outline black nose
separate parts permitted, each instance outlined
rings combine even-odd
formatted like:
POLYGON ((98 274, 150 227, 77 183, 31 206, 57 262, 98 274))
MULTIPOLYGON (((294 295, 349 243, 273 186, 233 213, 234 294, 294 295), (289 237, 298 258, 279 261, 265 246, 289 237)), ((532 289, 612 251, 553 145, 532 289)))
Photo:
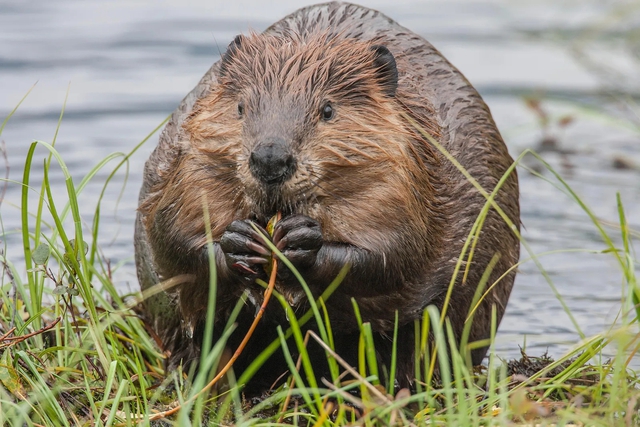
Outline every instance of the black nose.
POLYGON ((254 177, 266 184, 276 184, 283 183, 292 176, 295 170, 295 160, 283 138, 271 137, 260 142, 254 149, 250 156, 249 162, 250 170, 254 177))

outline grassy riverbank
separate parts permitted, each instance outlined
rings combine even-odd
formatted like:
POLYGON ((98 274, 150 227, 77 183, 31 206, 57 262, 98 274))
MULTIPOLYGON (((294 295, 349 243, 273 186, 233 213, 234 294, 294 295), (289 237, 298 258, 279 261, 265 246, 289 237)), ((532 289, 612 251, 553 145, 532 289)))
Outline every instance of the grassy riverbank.
MULTIPOLYGON (((539 424, 578 425, 637 425, 640 421, 638 406, 640 399, 639 378, 630 368, 640 346, 635 306, 640 293, 635 272, 632 238, 639 235, 628 229, 623 204, 619 203, 619 225, 605 227, 553 169, 544 175, 586 212, 602 242, 602 253, 619 265, 625 298, 617 324, 596 336, 586 337, 569 353, 556 361, 524 355, 520 361, 502 361, 491 352, 487 367, 471 370, 464 364, 465 352, 445 341, 447 325, 434 308, 426 309, 423 322, 416 322, 416 349, 424 349, 428 333, 435 334, 438 355, 451 354, 452 365, 447 364, 448 357, 439 357, 440 380, 433 380, 436 365, 432 353, 419 350, 416 391, 384 389, 377 380, 368 324, 362 324, 361 359, 359 366, 344 366, 330 350, 331 324, 321 320, 321 337, 304 336, 295 324, 323 318, 321 300, 311 314, 297 319, 290 315, 294 336, 303 355, 301 366, 287 354, 295 379, 294 390, 282 388, 258 401, 246 402, 235 387, 215 399, 208 392, 199 393, 215 374, 215 365, 225 355, 223 342, 203 357, 201 374, 188 380, 183 372, 164 372, 163 353, 136 310, 141 294, 120 295, 112 282, 111 265, 101 257, 99 236, 101 196, 92 219, 81 218, 77 197, 98 172, 113 168, 104 188, 133 154, 115 154, 99 162, 80 182, 73 182, 62 157, 57 152, 53 142, 34 142, 26 158, 22 186, 22 225, 23 253, 5 253, 0 260, 4 268, 0 306, 0 425, 22 426, 101 425, 273 425, 279 423, 302 425, 458 425, 462 426, 539 424), (336 376, 325 383, 317 384, 304 362, 304 339, 317 339, 327 343, 336 376), (63 170, 68 190, 64 198, 53 195, 49 183, 49 170, 63 170), (35 146, 46 147, 51 154, 45 162, 34 157, 35 146), (341 383, 337 372, 349 371, 357 380, 341 383), (25 258, 26 270, 17 271, 11 260, 25 258), (179 406, 179 410, 163 418, 158 416, 179 406), (36 203, 29 204, 33 191, 39 195, 36 203), (37 169, 41 180, 30 177, 37 169), (615 354, 610 360, 602 354, 615 354)), ((525 241, 521 263, 534 262, 560 300, 561 296, 525 241)), ((275 296, 270 304, 287 304, 275 296)), ((240 382, 249 374, 236 373, 240 382)), ((543 159, 537 158, 539 164, 546 167, 543 159)))

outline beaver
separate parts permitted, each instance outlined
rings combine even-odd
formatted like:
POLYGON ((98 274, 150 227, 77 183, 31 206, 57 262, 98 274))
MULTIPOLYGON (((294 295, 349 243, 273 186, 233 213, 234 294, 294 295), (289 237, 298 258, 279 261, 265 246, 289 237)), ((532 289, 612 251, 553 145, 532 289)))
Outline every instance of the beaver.
MULTIPOLYGON (((178 108, 162 132, 158 144, 145 165, 135 236, 137 272, 143 290, 167 279, 179 277, 175 290, 155 295, 145 302, 145 311, 168 353, 168 367, 195 362, 201 350, 211 280, 204 207, 209 221, 215 257, 216 301, 213 341, 219 339, 230 314, 242 294, 247 295, 227 344, 233 350, 243 337, 261 302, 264 290, 254 279, 264 278, 270 251, 258 232, 276 212, 282 214, 271 239, 305 279, 314 296, 320 295, 346 264, 351 268, 326 304, 337 352, 354 365, 357 361, 359 328, 351 299, 356 300, 362 320, 371 324, 380 365, 390 366, 394 328, 397 324, 396 382, 399 387, 411 386, 414 376, 414 324, 429 304, 443 309, 447 291, 464 244, 487 199, 420 131, 426 131, 456 159, 487 192, 491 192, 513 162, 487 107, 472 85, 426 40, 377 11, 347 3, 333 2, 302 8, 261 32, 237 37, 178 108)), ((493 264, 488 283, 494 284, 475 311, 468 342, 489 338, 493 310, 500 322, 512 288, 519 251, 518 234, 491 208, 475 244, 473 259, 463 259, 466 273, 457 275, 446 312, 456 339, 460 340, 476 289, 489 265, 493 264)), ((277 336, 277 324, 286 329, 287 319, 279 303, 269 304, 259 325, 234 367, 241 371, 277 336)), ((518 229, 519 225, 519 192, 516 171, 511 172, 494 199, 518 229)), ((257 393, 271 386, 288 368, 280 351, 265 364, 244 390, 257 393)), ((310 307, 300 284, 282 262, 278 268, 278 287, 287 297, 298 314, 310 307)), ((480 365, 487 347, 472 349, 471 362, 480 365)))

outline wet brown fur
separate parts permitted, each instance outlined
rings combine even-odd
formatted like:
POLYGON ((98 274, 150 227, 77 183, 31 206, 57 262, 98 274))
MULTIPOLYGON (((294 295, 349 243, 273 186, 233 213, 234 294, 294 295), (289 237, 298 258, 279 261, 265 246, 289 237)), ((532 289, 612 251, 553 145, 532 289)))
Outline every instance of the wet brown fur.
MULTIPOLYGON (((158 210, 179 226, 164 231, 181 234, 176 240, 188 240, 192 250, 200 250, 206 245, 206 237, 202 207, 205 200, 212 215, 211 225, 213 240, 218 240, 231 220, 247 218, 257 213, 267 218, 275 213, 272 204, 320 220, 326 241, 346 242, 375 252, 389 244, 389 233, 403 232, 402 248, 392 247, 393 251, 404 251, 413 258, 418 254, 421 260, 435 259, 443 233, 434 185, 443 185, 440 178, 429 173, 439 161, 433 148, 401 114, 405 112, 437 137, 437 128, 428 105, 411 109, 411 96, 401 90, 395 100, 385 96, 373 66, 372 43, 334 38, 325 34, 315 35, 306 40, 253 34, 243 42, 242 50, 229 66, 227 73, 209 95, 196 104, 184 127, 189 136, 190 149, 168 178, 151 191, 157 196, 150 197, 139 208, 145 216, 148 230, 152 233, 158 210), (267 94, 283 97, 283 93, 294 99, 282 101, 309 107, 310 116, 294 138, 300 145, 298 170, 276 201, 269 200, 249 171, 247 158, 252 148, 247 142, 251 137, 243 134, 243 122, 236 116, 239 93, 257 102, 267 94), (319 114, 321 103, 330 99, 337 107, 336 120, 321 124, 319 114)), ((205 309, 200 298, 182 297, 183 313, 191 313, 194 323, 205 309)), ((173 270, 161 271, 167 279, 182 272, 173 270)))
MULTIPOLYGON (((400 321, 408 355, 399 370, 400 383, 410 383, 413 370, 413 322, 429 303, 441 307, 461 245, 484 200, 405 118, 404 113, 439 141, 451 141, 447 147, 489 192, 511 161, 490 117, 479 125, 497 141, 497 149, 480 164, 472 160, 495 148, 478 146, 478 153, 467 153, 457 142, 456 132, 467 132, 447 125, 443 106, 431 104, 432 93, 425 93, 423 82, 411 74, 414 58, 392 48, 400 75, 395 97, 387 96, 384 78, 374 66, 373 45, 385 42, 384 37, 362 40, 336 28, 315 31, 300 18, 299 27, 284 20, 266 33, 245 36, 239 49, 215 68, 217 79, 193 104, 181 123, 175 156, 158 171, 141 200, 139 211, 160 280, 186 273, 195 274, 195 280, 178 288, 178 314, 192 331, 205 317, 209 283, 208 261, 199 257, 206 245, 203 205, 209 211, 213 241, 218 241, 232 220, 252 218, 263 225, 276 212, 305 215, 320 221, 325 242, 342 242, 378 256, 397 280, 366 285, 349 276, 328 303, 333 329, 351 333, 357 329, 349 298, 356 297, 363 316, 383 338, 392 330, 397 309, 400 321), (299 167, 278 193, 269 195, 248 170, 248 156, 266 129, 290 140, 299 167), (327 100, 335 107, 335 119, 323 123, 319 110, 327 100), (245 117, 238 116, 238 102, 244 102, 245 117)), ((486 244, 480 244, 467 285, 458 279, 456 286, 461 286, 448 311, 457 335, 462 330, 476 283, 495 251, 502 256, 490 280, 494 280, 517 260, 518 242, 492 211, 482 231, 486 244)), ((478 309, 471 339, 487 337, 491 306, 496 304, 501 317, 515 275, 511 272, 478 309)), ((223 321, 244 288, 219 269, 217 321, 223 321)), ((519 218, 515 173, 497 198, 517 224, 519 218)), ((174 364, 186 356, 189 338, 167 338, 174 364)), ((309 282, 318 295, 337 271, 327 267, 309 282)), ((465 108, 480 108, 482 118, 489 112, 481 101, 465 108)), ((330 8, 349 8, 353 5, 331 3, 330 8)), ((166 336, 178 333, 167 328, 166 336)))

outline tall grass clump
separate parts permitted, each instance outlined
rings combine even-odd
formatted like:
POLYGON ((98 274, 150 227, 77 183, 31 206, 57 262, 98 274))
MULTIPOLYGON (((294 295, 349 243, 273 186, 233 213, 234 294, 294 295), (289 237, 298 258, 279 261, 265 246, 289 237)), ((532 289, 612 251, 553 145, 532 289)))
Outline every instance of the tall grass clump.
MULTIPOLYGON (((379 372, 370 324, 360 321, 359 357, 357 366, 348 366, 333 349, 333 329, 324 304, 346 273, 348 265, 320 297, 315 301, 301 275, 294 273, 311 301, 310 312, 296 315, 283 296, 273 289, 273 283, 259 283, 273 292, 268 304, 281 304, 288 314, 289 326, 278 330, 280 338, 267 347, 245 372, 225 371, 233 363, 224 342, 234 328, 233 315, 218 343, 205 342, 199 372, 165 372, 163 351, 137 309, 140 300, 171 286, 170 280, 144 294, 121 295, 112 283, 107 261, 100 256, 99 227, 103 191, 132 155, 163 123, 129 153, 116 153, 97 163, 79 182, 75 182, 53 141, 33 141, 27 154, 21 183, 7 183, 20 186, 22 253, 3 253, 0 259, 4 270, 0 308, 0 425, 27 426, 241 425, 370 426, 412 425, 507 426, 535 421, 549 424, 634 425, 640 422, 638 378, 630 368, 640 346, 638 328, 640 291, 636 273, 636 258, 632 242, 638 231, 630 230, 622 199, 618 196, 619 225, 606 228, 573 190, 540 156, 528 150, 516 159, 531 155, 550 172, 543 178, 573 199, 583 209, 602 239, 602 256, 612 257, 620 268, 625 295, 618 324, 596 336, 583 338, 571 351, 557 360, 523 354, 522 360, 506 362, 496 356, 493 345, 497 326, 495 314, 487 367, 474 367, 468 365, 470 348, 488 343, 467 343, 468 327, 458 346, 445 313, 432 306, 425 308, 423 317, 415 322, 415 390, 394 388, 394 356, 387 372, 379 372), (255 401, 244 400, 241 387, 274 352, 282 351, 292 373, 286 384, 255 401), (90 182, 104 169, 111 168, 90 222, 80 216, 78 197, 90 182), (316 379, 306 348, 311 341, 321 346, 329 362, 331 378, 316 379), (49 177, 53 168, 63 171, 66 193, 63 197, 53 195, 49 177), (11 259, 24 259, 25 271, 16 269, 11 259), (616 355, 609 361, 602 357, 605 348, 616 355), (34 169, 42 172, 42 180, 31 179, 34 169), (313 321, 317 334, 302 327, 313 321), (45 149, 45 159, 37 157, 45 149)), ((464 261, 473 257, 474 237, 480 234, 486 214, 493 208, 508 221, 494 201, 495 191, 487 193, 477 185, 487 200, 460 256, 456 274, 464 274, 464 261)), ((519 265, 534 262, 560 300, 561 294, 526 240, 521 238, 525 251, 519 265)), ((488 283, 492 262, 477 289, 475 306, 496 283, 488 283)), ((206 338, 211 336, 216 281, 213 277, 206 338)), ((429 134, 424 136, 451 161, 456 162, 429 134)), ((274 261, 293 266, 272 246, 274 261)), ((467 325, 473 320, 473 310, 469 313, 467 325)), ((473 183, 473 178, 457 164, 473 183)))

